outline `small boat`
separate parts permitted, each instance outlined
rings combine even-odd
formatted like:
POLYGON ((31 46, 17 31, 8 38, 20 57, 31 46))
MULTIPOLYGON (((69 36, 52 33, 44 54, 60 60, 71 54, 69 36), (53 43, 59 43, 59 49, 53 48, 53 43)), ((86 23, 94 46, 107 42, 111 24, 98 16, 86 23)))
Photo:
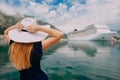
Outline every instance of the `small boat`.
POLYGON ((67 39, 70 40, 111 40, 112 37, 118 34, 116 33, 118 32, 111 31, 108 26, 104 25, 95 25, 94 24, 87 26, 85 29, 81 30, 74 29, 74 31, 69 32, 67 35, 67 39))

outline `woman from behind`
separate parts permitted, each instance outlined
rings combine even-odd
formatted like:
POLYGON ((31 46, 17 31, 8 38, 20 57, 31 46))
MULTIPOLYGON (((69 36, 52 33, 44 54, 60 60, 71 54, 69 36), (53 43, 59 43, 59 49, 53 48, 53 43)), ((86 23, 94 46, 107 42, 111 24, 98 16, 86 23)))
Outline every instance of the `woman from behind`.
POLYGON ((4 31, 4 35, 8 43, 10 44, 9 55, 10 60, 13 65, 20 73, 20 80, 48 80, 48 78, 46 74, 41 70, 41 67, 40 62, 43 55, 43 51, 50 47, 60 40, 62 38, 63 34, 63 33, 57 30, 43 26, 39 25, 37 25, 35 20, 31 18, 25 18, 23 20, 8 28, 4 31), (50 37, 46 38, 48 35, 49 33, 50 37))

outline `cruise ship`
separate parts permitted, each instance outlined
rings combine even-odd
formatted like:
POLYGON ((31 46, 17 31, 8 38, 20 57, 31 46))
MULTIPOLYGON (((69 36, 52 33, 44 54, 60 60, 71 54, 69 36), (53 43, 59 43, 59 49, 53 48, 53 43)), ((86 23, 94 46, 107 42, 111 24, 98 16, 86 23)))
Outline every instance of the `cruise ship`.
POLYGON ((74 29, 74 31, 69 32, 67 35, 67 39, 70 40, 111 40, 113 36, 115 36, 117 33, 110 30, 108 26, 104 25, 97 25, 91 24, 93 25, 88 25, 85 29, 81 30, 74 29))

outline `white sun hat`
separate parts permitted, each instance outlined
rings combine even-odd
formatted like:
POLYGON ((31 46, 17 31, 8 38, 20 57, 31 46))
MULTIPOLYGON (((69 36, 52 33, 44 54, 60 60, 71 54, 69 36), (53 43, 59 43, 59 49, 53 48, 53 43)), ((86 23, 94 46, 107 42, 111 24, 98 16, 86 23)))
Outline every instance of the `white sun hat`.
MULTIPOLYGON (((21 24, 25 27, 21 30, 23 31, 18 31, 18 29, 14 29, 9 31, 8 36, 9 34, 10 39, 16 42, 24 43, 37 42, 45 39, 48 35, 47 33, 39 31, 35 33, 31 33, 26 31, 27 26, 29 26, 33 24, 36 24, 36 21, 32 18, 24 18, 21 22, 21 24)), ((43 26, 49 28, 50 28, 50 25, 45 25, 47 26, 43 26)))

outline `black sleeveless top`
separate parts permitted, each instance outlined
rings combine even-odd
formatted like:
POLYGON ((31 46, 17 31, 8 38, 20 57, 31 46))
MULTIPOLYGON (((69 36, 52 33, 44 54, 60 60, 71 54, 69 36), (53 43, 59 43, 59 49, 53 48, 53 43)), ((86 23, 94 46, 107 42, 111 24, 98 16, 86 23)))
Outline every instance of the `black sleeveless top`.
MULTIPOLYGON (((31 52, 30 63, 31 61, 31 66, 29 69, 25 69, 18 72, 20 72, 20 80, 48 80, 48 78, 46 74, 41 70, 40 63, 41 59, 43 55, 42 50, 42 46, 41 41, 37 42, 34 42, 34 44, 33 48, 31 52)), ((10 45, 15 41, 10 40, 10 45)))

